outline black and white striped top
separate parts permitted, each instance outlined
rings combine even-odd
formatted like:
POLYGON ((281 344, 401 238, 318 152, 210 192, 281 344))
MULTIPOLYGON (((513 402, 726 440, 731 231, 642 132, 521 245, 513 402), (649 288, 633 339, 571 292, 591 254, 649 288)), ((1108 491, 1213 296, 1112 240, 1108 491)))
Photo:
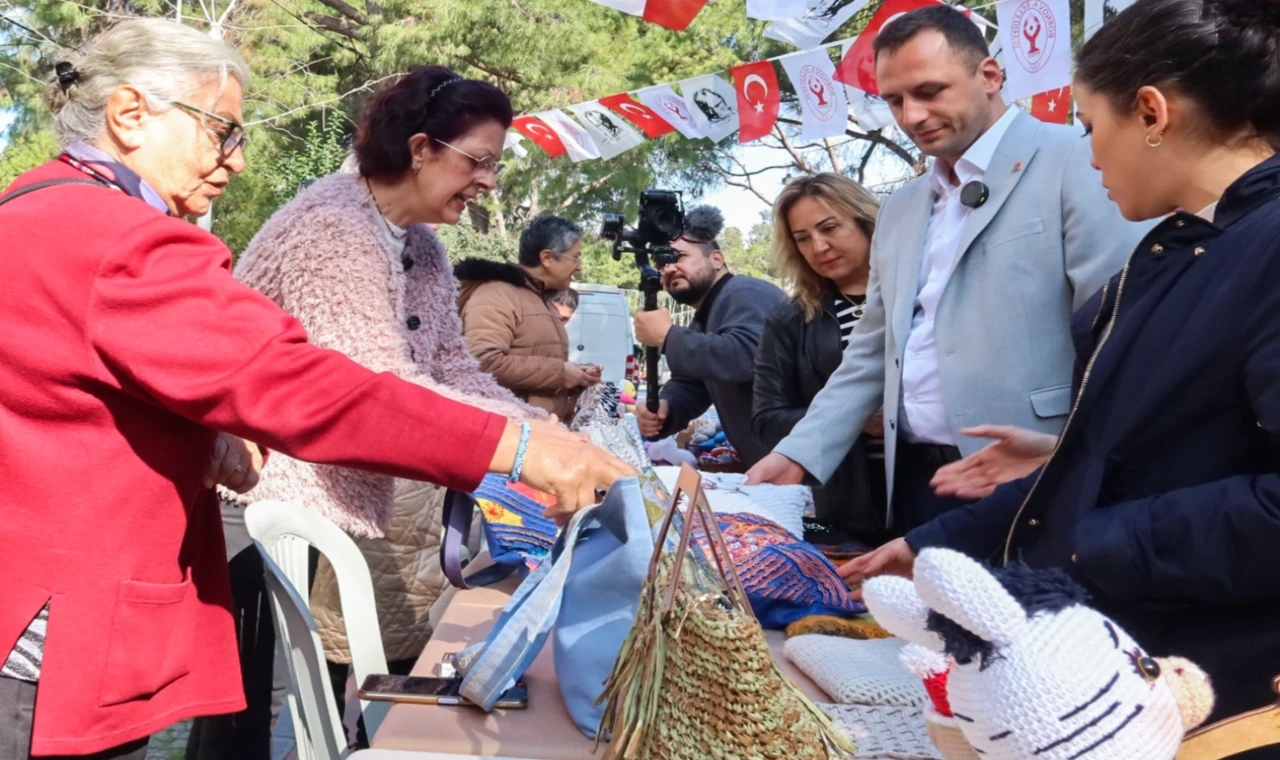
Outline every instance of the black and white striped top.
POLYGON ((841 336, 842 348, 847 346, 854 327, 864 314, 865 304, 865 295, 846 296, 838 293, 835 298, 836 314, 841 336))
MULTIPOLYGON (((842 349, 847 347, 854 327, 864 314, 866 297, 862 295, 851 295, 835 294, 835 311, 840 332, 842 349)), ((884 459, 884 439, 865 437, 868 456, 874 459, 884 459)))

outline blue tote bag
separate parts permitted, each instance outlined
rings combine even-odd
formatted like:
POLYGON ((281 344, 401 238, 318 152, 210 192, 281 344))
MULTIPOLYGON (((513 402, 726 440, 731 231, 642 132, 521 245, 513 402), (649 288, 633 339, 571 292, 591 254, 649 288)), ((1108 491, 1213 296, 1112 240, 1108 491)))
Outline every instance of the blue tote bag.
POLYGON ((550 555, 521 583, 485 641, 462 650, 454 663, 463 675, 462 696, 489 711, 502 693, 516 684, 550 638, 558 682, 564 702, 576 725, 589 737, 594 739, 604 708, 597 704, 617 656, 632 627, 653 550, 655 530, 670 499, 656 475, 648 474, 616 481, 601 504, 578 511, 556 541, 550 555))

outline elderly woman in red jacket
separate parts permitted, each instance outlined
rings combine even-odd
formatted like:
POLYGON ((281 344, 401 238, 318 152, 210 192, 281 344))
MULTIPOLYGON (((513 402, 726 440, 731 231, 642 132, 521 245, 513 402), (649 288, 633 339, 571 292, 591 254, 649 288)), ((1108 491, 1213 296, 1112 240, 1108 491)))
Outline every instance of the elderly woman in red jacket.
MULTIPOLYGON (((122 22, 58 68, 50 98, 63 155, 19 178, 0 201, 0 277, 7 294, 0 302, 0 442, 0 652, 8 652, 0 683, 0 759, 56 754, 141 759, 148 735, 180 719, 243 709, 219 510, 204 476, 219 430, 301 458, 471 490, 486 471, 504 473, 559 496, 561 511, 571 512, 629 468, 549 422, 515 424, 309 344, 303 327, 270 300, 232 279, 227 247, 181 217, 202 215, 244 163, 241 98, 250 76, 238 53, 192 29, 158 19, 122 22)), ((445 197, 432 221, 454 222, 460 206, 445 197)), ((468 158, 448 152, 439 157, 470 177, 468 158)))

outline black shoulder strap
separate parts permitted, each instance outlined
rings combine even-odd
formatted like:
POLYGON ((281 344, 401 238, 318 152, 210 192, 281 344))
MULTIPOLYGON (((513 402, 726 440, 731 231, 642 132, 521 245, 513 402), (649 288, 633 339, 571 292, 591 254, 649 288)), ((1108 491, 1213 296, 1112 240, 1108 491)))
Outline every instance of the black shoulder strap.
POLYGON ((20 188, 0 197, 0 206, 8 202, 28 193, 49 187, 60 185, 78 184, 85 185, 92 185, 100 187, 107 187, 102 183, 94 180, 84 179, 68 179, 64 178, 41 181, 20 188))

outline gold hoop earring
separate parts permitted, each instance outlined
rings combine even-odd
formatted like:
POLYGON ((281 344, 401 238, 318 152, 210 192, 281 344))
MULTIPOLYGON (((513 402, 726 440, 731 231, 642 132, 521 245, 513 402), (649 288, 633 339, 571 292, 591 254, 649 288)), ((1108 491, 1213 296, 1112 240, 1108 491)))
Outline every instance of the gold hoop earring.
POLYGON ((1161 146, 1163 142, 1163 136, 1161 135, 1156 136, 1156 140, 1154 143, 1152 140, 1152 135, 1148 134, 1145 141, 1149 148, 1157 148, 1161 146))

